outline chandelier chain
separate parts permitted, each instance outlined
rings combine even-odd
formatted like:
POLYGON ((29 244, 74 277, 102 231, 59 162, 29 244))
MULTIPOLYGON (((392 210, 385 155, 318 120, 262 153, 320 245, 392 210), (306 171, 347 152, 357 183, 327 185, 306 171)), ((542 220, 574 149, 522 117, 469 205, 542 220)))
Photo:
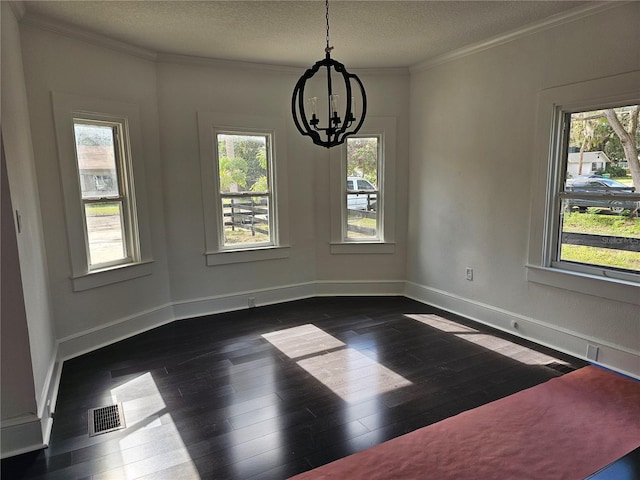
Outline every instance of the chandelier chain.
POLYGON ((329 53, 332 48, 332 47, 329 46, 330 42, 329 27, 329 0, 325 0, 326 16, 326 48, 324 52, 329 53))

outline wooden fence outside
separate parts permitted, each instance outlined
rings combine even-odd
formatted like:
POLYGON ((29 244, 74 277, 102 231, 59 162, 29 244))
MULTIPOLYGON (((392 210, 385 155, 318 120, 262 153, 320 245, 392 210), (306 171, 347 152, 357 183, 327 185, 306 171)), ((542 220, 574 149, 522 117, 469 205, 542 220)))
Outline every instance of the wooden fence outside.
POLYGON ((237 228, 251 231, 252 235, 257 233, 261 233, 265 235, 269 235, 268 229, 261 228, 260 225, 268 225, 268 218, 269 212, 268 208, 251 200, 244 199, 238 200, 231 199, 228 203, 223 204, 223 209, 224 223, 225 227, 231 226, 232 232, 237 228))
POLYGON ((562 243, 567 244, 587 246, 636 252, 640 252, 640 239, 631 237, 626 237, 599 235, 568 232, 562 232, 562 243))

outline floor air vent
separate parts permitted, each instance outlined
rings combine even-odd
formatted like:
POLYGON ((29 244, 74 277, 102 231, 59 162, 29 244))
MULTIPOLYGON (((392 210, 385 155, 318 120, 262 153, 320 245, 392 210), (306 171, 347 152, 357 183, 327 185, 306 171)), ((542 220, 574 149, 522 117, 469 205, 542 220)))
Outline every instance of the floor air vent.
POLYGON ((125 424, 122 406, 121 402, 116 404, 98 408, 90 409, 88 413, 89 436, 93 436, 125 428, 125 424))

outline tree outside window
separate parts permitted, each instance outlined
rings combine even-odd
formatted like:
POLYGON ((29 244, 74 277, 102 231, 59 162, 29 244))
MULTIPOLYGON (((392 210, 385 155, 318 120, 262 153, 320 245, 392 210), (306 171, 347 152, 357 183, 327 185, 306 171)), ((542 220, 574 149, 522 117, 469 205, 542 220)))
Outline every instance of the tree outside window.
POLYGON ((559 183, 560 216, 557 261, 572 264, 636 273, 640 272, 640 163, 638 152, 640 146, 639 105, 627 105, 619 107, 598 110, 573 112, 564 114, 565 133, 564 181, 559 183))

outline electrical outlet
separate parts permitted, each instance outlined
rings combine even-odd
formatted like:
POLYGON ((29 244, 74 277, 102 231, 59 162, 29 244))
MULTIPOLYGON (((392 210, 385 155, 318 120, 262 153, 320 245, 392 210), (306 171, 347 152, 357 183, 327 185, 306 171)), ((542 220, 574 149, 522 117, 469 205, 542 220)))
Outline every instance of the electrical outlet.
POLYGON ((248 306, 251 307, 255 307, 255 297, 248 297, 248 306))
POLYGON ((588 360, 595 361, 598 359, 599 347, 595 345, 589 344, 587 346, 587 353, 586 355, 588 360))
POLYGON ((467 267, 466 270, 466 280, 471 281, 473 281, 473 268, 467 267))

